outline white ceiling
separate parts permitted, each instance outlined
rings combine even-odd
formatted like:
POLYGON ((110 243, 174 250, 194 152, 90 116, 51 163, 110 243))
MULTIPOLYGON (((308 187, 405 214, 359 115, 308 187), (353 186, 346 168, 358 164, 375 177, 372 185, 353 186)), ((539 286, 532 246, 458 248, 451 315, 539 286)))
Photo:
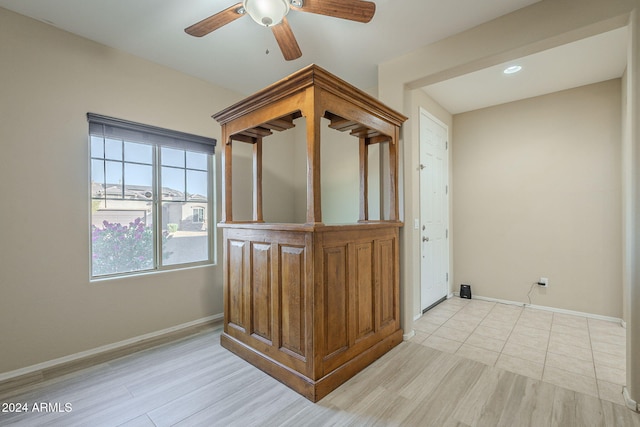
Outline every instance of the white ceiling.
POLYGON ((604 33, 478 71, 428 86, 423 88, 428 94, 450 112, 455 114, 504 103, 621 77, 626 67, 627 45, 627 28, 625 27, 604 33), (507 75, 502 72, 510 65, 520 65, 523 69, 518 73, 507 75))
MULTIPOLYGON (((258 25, 245 16, 202 38, 195 38, 184 33, 184 28, 234 4, 237 0, 1 0, 0 6, 98 42, 203 79, 242 94, 250 94, 311 63, 315 63, 360 88, 371 89, 377 86, 377 65, 388 60, 534 3, 539 0, 376 0, 376 14, 370 23, 364 24, 312 14, 293 11, 287 16, 303 53, 300 59, 288 62, 284 60, 269 29, 258 25)), ((523 59, 524 69, 518 79, 531 78, 525 83, 515 83, 516 79, 496 78, 495 70, 489 69, 430 86, 424 89, 453 113, 509 101, 517 92, 519 97, 526 97, 621 76, 624 69, 624 45, 619 32, 600 36, 592 43, 578 42, 580 54, 565 50, 554 57, 542 53, 523 59), (580 58, 577 72, 564 72, 575 58, 580 58), (550 90, 542 81, 555 82, 556 86, 550 90), (585 76, 597 68, 592 78, 585 76)))

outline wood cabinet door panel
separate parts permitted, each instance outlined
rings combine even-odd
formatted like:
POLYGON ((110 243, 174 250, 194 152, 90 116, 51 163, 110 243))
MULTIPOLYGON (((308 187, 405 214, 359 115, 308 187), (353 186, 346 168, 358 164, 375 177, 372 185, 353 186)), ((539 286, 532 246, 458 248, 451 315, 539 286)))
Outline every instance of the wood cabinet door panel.
POLYGON ((278 321, 278 327, 280 331, 280 347, 302 357, 306 356, 305 336, 306 330, 305 304, 306 298, 305 287, 306 283, 305 276, 305 247, 281 245, 279 251, 279 279, 280 313, 278 321))
POLYGON ((228 261, 227 275, 228 273, 228 301, 227 305, 228 309, 227 318, 229 324, 246 332, 245 316, 245 241, 228 240, 227 245, 228 261))
POLYGON ((380 290, 380 297, 378 305, 380 324, 381 328, 390 323, 395 323, 397 311, 397 295, 395 291, 396 285, 396 272, 397 264, 395 254, 395 239, 389 239, 387 240, 380 240, 376 242, 376 256, 377 276, 376 280, 380 290))
POLYGON ((349 345, 348 323, 349 295, 349 285, 347 275, 347 250, 346 246, 323 248, 323 280, 322 287, 324 291, 324 316, 325 346, 323 354, 326 358, 331 357, 334 353, 346 350, 349 345))
POLYGON ((272 310, 271 253, 271 244, 251 243, 251 329, 251 333, 260 336, 270 343, 272 340, 272 310))
POLYGON ((355 332, 354 341, 357 342, 375 332, 375 295, 376 293, 373 270, 373 242, 367 242, 354 245, 355 260, 354 263, 355 272, 353 305, 354 307, 353 313, 355 326, 355 332))

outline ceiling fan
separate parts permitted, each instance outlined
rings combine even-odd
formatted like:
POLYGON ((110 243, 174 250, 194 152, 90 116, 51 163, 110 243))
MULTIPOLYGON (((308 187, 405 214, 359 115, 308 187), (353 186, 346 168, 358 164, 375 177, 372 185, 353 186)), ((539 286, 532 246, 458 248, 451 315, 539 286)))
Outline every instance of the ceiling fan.
POLYGON ((247 14, 257 23, 266 27, 270 27, 281 50, 286 61, 298 59, 302 54, 297 42, 286 17, 291 9, 298 11, 318 14, 365 23, 369 22, 373 18, 375 11, 375 3, 363 0, 244 0, 185 29, 187 34, 197 37, 201 37, 247 14))

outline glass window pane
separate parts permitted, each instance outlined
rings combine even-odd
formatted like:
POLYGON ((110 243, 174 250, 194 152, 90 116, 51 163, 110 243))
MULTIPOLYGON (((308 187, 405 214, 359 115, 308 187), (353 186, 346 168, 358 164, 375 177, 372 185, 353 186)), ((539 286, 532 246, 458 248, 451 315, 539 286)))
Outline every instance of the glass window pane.
POLYGON ((120 162, 106 161, 106 173, 105 180, 106 186, 105 190, 108 198, 122 198, 122 184, 123 180, 122 173, 122 167, 123 163, 120 162))
POLYGON ((152 166, 148 165, 142 165, 127 163, 125 163, 125 198, 132 199, 146 200, 152 198, 152 166))
POLYGON ((162 167, 161 174, 162 200, 185 200, 185 170, 176 168, 162 167))
POLYGON ((134 202, 129 206, 124 205, 116 209, 98 209, 92 213, 92 276, 98 276, 147 270, 154 269, 154 256, 153 227, 145 221, 150 216, 150 212, 143 208, 139 209, 138 202, 134 202))
POLYGON ((194 201, 199 200, 206 201, 208 192, 207 179, 208 174, 206 172, 187 170, 187 184, 186 188, 187 192, 187 199, 194 201))
MULTIPOLYGON (((212 154, 202 153, 180 149, 159 146, 146 137, 125 139, 128 132, 118 136, 116 128, 110 137, 89 135, 91 201, 91 278, 103 278, 159 269, 164 266, 168 268, 188 264, 211 262, 211 231, 209 227, 210 205, 209 194, 212 190, 212 154)), ((146 127, 141 125, 140 133, 146 132, 146 127)))
POLYGON ((152 163, 152 147, 149 145, 137 143, 129 142, 124 142, 124 150, 125 161, 150 164, 152 163))
POLYGON ((162 255, 163 265, 170 265, 205 261, 209 260, 209 249, 207 223, 207 204, 197 203, 163 202, 162 207, 163 229, 162 240, 162 255), (194 212, 197 220, 202 217, 203 221, 194 221, 194 212))
POLYGON ((99 160, 91 159, 91 184, 92 198, 100 198, 104 197, 105 183, 104 164, 104 160, 99 160))
POLYGON ((104 142, 103 138, 95 136, 91 136, 91 157, 104 158, 104 142))
POLYGON ((205 216, 205 211, 204 207, 194 207, 192 210, 193 214, 192 215, 192 222, 195 223, 201 223, 205 222, 206 217, 205 216))
POLYGON ((163 166, 185 167, 185 151, 166 147, 161 147, 161 162, 163 166))
POLYGON ((122 141, 118 140, 110 139, 105 139, 105 158, 115 160, 122 160, 122 141))
POLYGON ((207 163, 208 155, 205 153, 199 153, 186 151, 186 167, 192 169, 198 169, 206 171, 207 169, 207 163))

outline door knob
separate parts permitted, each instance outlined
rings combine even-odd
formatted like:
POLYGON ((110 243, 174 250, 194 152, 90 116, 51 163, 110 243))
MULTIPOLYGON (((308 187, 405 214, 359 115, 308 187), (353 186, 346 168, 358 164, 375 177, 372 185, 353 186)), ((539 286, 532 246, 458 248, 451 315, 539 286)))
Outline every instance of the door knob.
POLYGON ((423 236, 422 239, 423 242, 427 242, 429 241, 429 237, 427 237, 423 236))

